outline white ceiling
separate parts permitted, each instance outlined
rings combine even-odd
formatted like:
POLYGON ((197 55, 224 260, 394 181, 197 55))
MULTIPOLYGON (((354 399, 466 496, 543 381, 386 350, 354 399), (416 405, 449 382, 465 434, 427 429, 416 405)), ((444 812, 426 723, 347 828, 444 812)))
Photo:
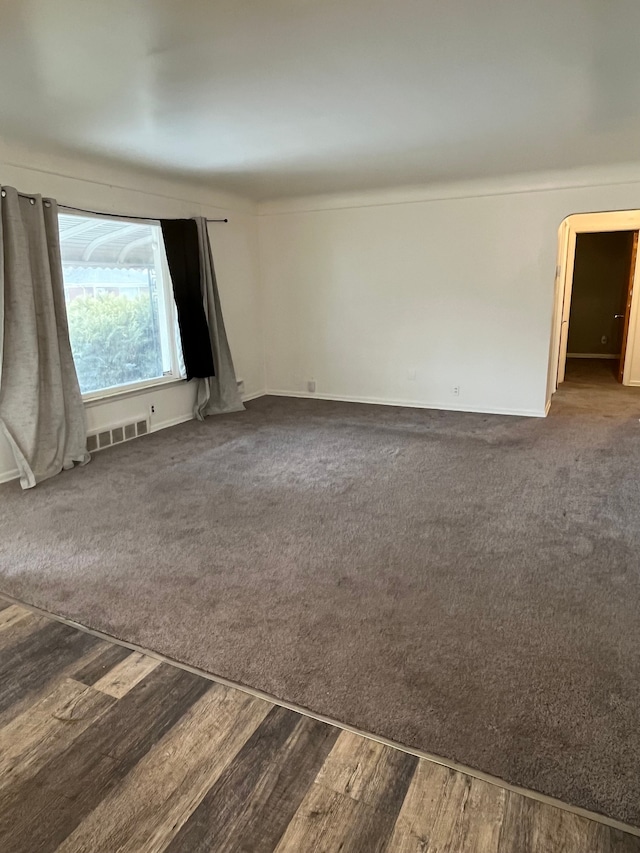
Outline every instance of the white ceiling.
POLYGON ((480 177, 575 166, 604 165, 640 160, 640 0, 101 0, 0 0, 0 130, 14 140, 148 167, 199 180, 258 199, 480 177))

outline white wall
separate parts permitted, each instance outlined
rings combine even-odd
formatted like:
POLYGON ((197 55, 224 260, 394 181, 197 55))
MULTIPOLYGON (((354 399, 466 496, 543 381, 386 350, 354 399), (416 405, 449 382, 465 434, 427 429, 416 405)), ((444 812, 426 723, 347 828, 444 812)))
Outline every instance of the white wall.
POLYGON ((260 206, 260 243, 264 314, 267 392, 305 395, 308 378, 317 380, 317 396, 441 408, 544 415, 559 222, 571 213, 640 207, 640 172, 620 169, 601 172, 595 170, 444 187, 404 189, 385 193, 274 202, 260 206))
MULTIPOLYGON (((257 220, 255 206, 246 200, 205 189, 199 186, 170 181, 154 175, 50 156, 5 144, 0 139, 0 184, 11 185, 24 192, 39 193, 56 198, 59 203, 107 212, 156 217, 187 217, 202 215, 213 218, 229 217, 229 223, 210 224, 210 234, 226 327, 238 377, 245 380, 245 396, 254 396, 264 391, 264 356, 259 285, 257 220)), ((194 393, 191 384, 181 383, 121 399, 87 407, 89 426, 94 428, 148 413, 150 404, 155 405, 155 414, 151 416, 152 430, 190 418, 194 393)), ((6 440, 0 435, 0 482, 15 475, 14 460, 6 440)))

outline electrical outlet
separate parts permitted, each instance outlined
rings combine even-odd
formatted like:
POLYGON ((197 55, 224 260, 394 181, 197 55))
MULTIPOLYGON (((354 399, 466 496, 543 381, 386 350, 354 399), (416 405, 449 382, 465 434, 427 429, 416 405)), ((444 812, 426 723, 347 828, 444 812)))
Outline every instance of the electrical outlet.
POLYGON ((315 393, 316 391, 316 381, 315 379, 311 379, 307 381, 307 391, 310 393, 315 393))
POLYGON ((460 386, 457 385, 452 387, 452 392, 454 396, 459 396, 460 394, 460 386))
POLYGON ((416 379, 416 368, 412 368, 407 370, 407 379, 410 381, 415 381, 416 379))
POLYGON ((155 408, 155 404, 151 404, 150 407, 150 414, 153 415, 154 415, 156 410, 155 408))

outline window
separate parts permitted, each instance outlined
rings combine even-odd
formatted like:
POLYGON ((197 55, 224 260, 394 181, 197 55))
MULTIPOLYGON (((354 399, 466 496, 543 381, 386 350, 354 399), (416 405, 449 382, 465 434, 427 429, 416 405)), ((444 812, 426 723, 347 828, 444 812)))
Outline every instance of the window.
POLYGON ((175 310, 159 224, 89 216, 59 214, 59 224, 64 286, 72 351, 82 393, 93 396, 125 387, 151 384, 180 376, 179 349, 175 310))

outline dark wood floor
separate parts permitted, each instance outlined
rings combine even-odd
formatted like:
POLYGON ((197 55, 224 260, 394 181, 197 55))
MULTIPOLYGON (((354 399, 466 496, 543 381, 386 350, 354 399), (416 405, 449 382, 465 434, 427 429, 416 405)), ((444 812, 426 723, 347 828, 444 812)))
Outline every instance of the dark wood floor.
POLYGON ((640 839, 570 813, 283 708, 0 600, 0 852, 5 853, 59 851, 66 853, 148 853, 152 851, 250 853, 384 853, 640 853, 640 839))

